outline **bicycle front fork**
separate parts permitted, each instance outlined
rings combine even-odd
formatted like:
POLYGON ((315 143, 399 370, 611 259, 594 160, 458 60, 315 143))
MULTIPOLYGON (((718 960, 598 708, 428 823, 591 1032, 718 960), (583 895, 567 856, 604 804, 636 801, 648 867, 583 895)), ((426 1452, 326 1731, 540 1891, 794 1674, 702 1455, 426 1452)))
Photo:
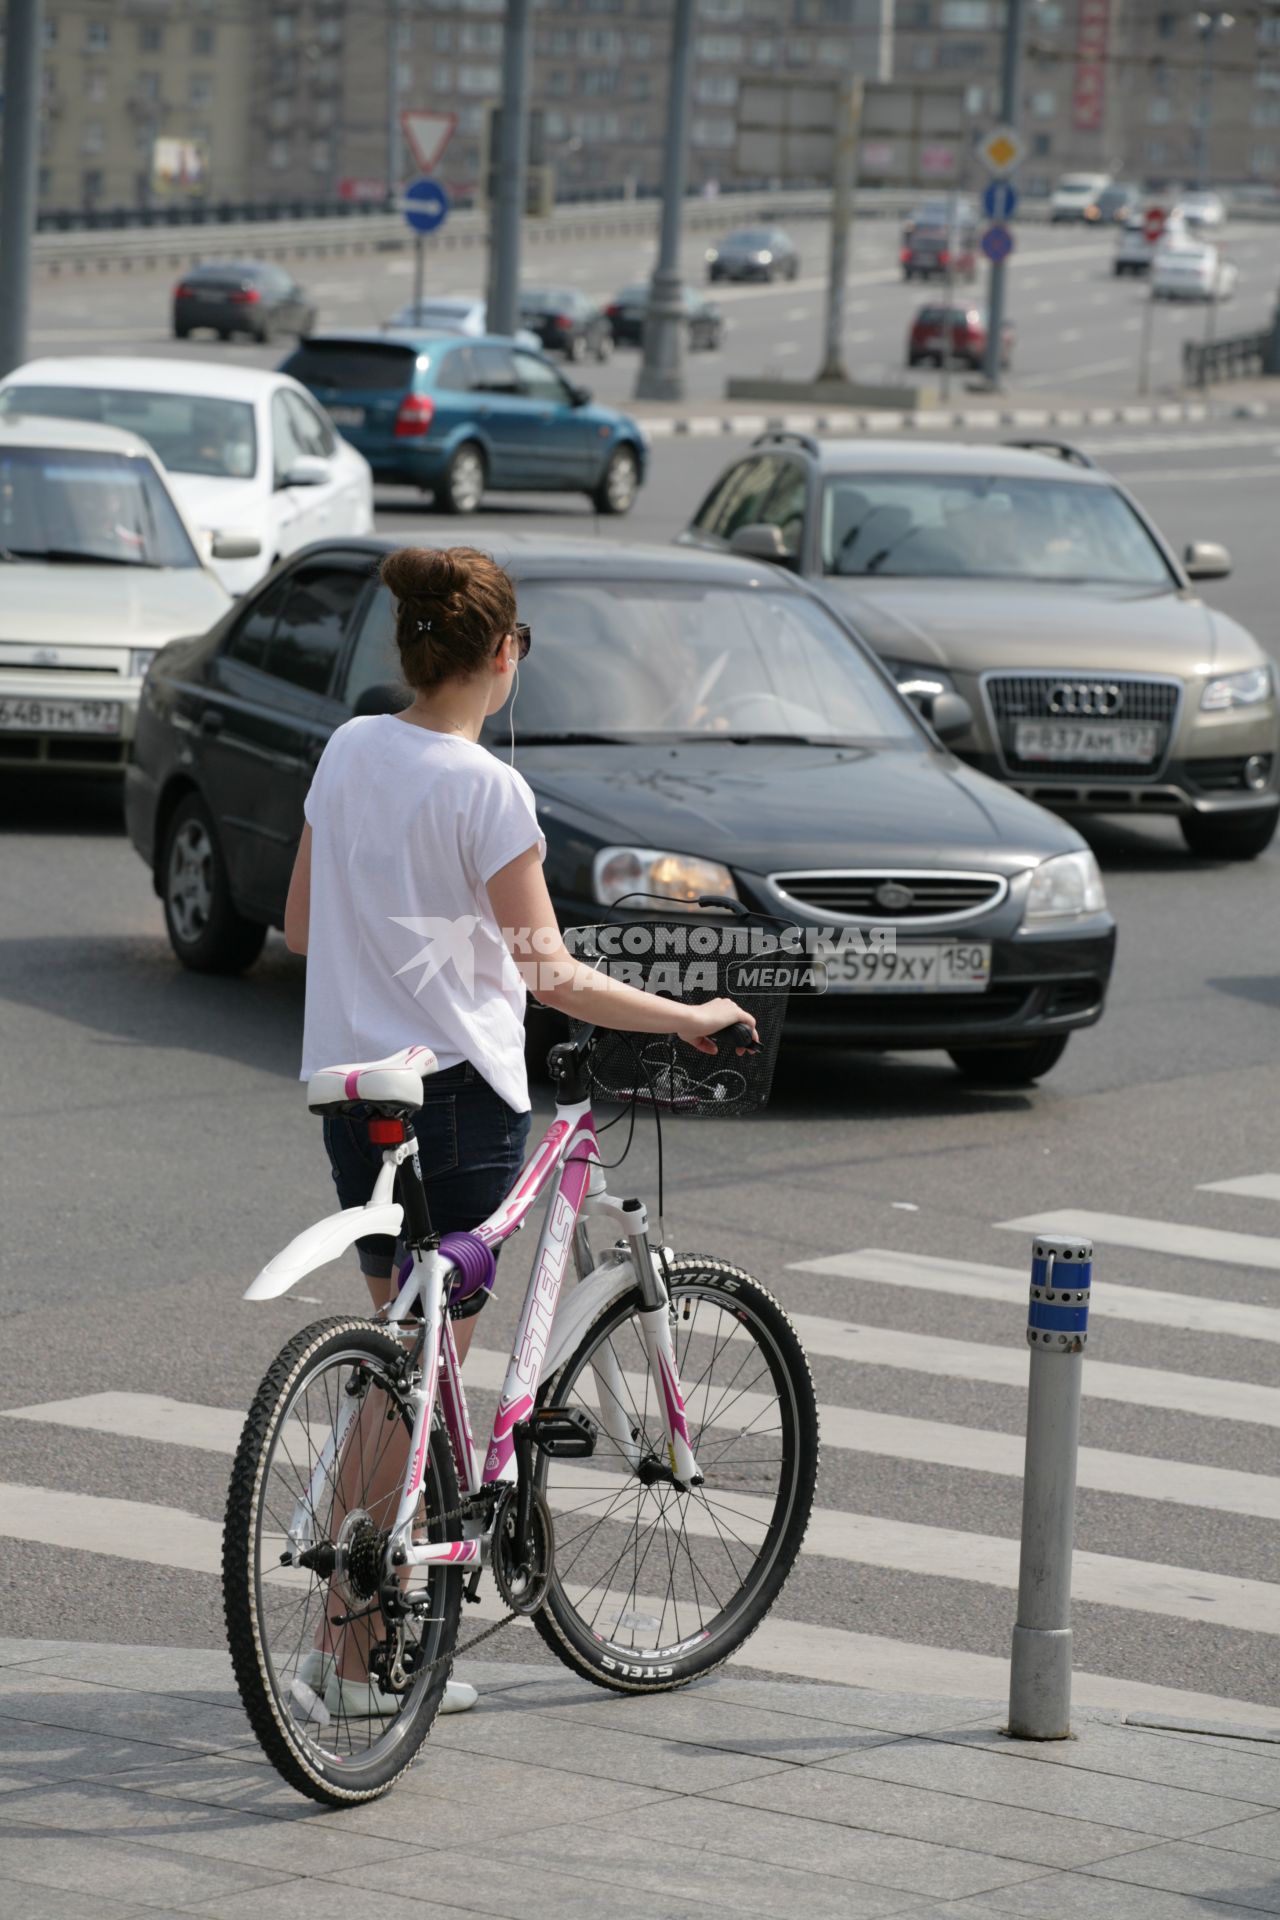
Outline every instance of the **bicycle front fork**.
MULTIPOLYGON (((649 1241, 646 1210, 637 1198, 608 1208, 625 1235, 642 1302, 638 1318, 652 1381, 658 1395, 667 1434, 668 1461, 673 1478, 684 1489, 704 1483, 693 1449, 675 1351, 667 1286, 649 1241)), ((600 1418, 616 1447, 634 1471, 640 1466, 642 1433, 631 1425, 630 1410, 636 1403, 610 1343, 593 1360, 600 1418)))

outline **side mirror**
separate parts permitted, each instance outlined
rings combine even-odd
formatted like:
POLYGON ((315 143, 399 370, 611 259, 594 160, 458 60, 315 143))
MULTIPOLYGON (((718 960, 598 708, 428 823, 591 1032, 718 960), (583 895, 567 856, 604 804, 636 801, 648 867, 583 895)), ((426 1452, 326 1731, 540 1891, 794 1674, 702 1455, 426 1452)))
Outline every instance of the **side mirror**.
POLYGON ((776 526, 762 523, 752 523, 736 529, 729 539, 729 551, 744 558, 763 560, 775 565, 793 567, 796 561, 787 548, 780 529, 776 526))
POLYGON ((1232 566, 1231 556, 1224 546, 1215 542, 1198 541, 1189 543, 1184 550, 1183 559, 1184 569, 1191 580, 1223 578, 1230 573, 1232 566))
POLYGON ((285 490, 297 487, 311 487, 327 484, 331 477, 328 463, 319 457, 311 456, 300 456, 291 465, 277 483, 277 490, 285 490))
POLYGON ((974 722, 973 712, 967 700, 955 692, 944 691, 933 696, 929 717, 929 722, 934 732, 943 743, 958 739, 970 730, 974 722))
POLYGON ((357 700, 353 709, 355 717, 401 713, 411 702, 412 697, 406 688, 388 683, 374 683, 364 688, 357 700))
POLYGON ((257 558, 262 550, 261 538, 254 532, 228 529, 213 532, 210 546, 210 557, 215 560, 230 561, 257 558))
POLYGON ((570 386, 568 390, 569 404, 576 409, 590 404, 593 396, 591 391, 581 386, 570 386))

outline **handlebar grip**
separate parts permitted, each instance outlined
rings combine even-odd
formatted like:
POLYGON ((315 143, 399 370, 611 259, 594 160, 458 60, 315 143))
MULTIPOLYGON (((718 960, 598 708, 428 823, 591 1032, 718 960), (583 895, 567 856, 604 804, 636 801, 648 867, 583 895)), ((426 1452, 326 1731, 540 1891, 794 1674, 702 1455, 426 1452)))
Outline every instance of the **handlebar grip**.
POLYGON ((759 1044, 749 1026, 742 1022, 736 1022, 710 1036, 718 1043, 723 1043, 753 1054, 759 1051, 759 1044))

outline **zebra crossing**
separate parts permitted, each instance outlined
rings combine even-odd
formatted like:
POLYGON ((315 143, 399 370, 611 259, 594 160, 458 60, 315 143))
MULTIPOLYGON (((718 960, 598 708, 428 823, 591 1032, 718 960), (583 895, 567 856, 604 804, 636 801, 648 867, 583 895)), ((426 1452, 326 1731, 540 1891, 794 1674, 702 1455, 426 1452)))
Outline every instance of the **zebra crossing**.
MULTIPOLYGON (((1261 1637, 1273 1671, 1280 1633, 1280 1530, 1280 1475, 1196 1455, 1198 1423, 1228 1422, 1256 1434, 1267 1462, 1275 1458, 1270 1434, 1280 1427, 1280 1370, 1269 1381, 1235 1376, 1258 1370, 1255 1356, 1280 1345, 1280 1307, 1269 1304, 1280 1263, 1280 1236, 1256 1232, 1260 1209, 1280 1202, 1280 1174, 1260 1170, 1188 1187, 1180 1221, 1071 1209, 992 1221, 994 1232, 1091 1235, 1099 1256, 1092 1312, 1101 1327, 1162 1331, 1210 1343, 1215 1371, 1176 1370, 1087 1356, 1085 1395, 1110 1407, 1176 1415, 1189 1442, 1181 1459, 1085 1444, 1079 1455, 1079 1488, 1110 1502, 1154 1503, 1165 1518, 1158 1557, 1127 1555, 1078 1540, 1074 1569, 1075 1604, 1197 1633, 1261 1637), (1259 1563, 1246 1576, 1203 1547, 1212 1516, 1250 1525, 1259 1563), (1253 1300, 1182 1290, 1175 1283, 1185 1261, 1211 1265, 1241 1293, 1244 1269, 1256 1275, 1253 1300), (1238 1231, 1196 1223, 1198 1193, 1247 1209, 1238 1231), (1161 1286, 1123 1270, 1131 1254, 1159 1255, 1161 1286)), ((1027 1289, 1027 1269, 869 1246, 797 1261, 772 1277, 812 1358, 849 1388, 820 1405, 825 1471, 795 1590, 808 1567, 851 1596, 872 1572, 915 1584, 946 1581, 952 1619, 956 1592, 997 1598, 1011 1627, 1019 1548, 1013 1532, 924 1522, 904 1514, 857 1510, 858 1473, 870 1466, 926 1484, 928 1474, 976 1476, 1013 1491, 1022 1474, 1021 1429, 926 1417, 916 1410, 923 1387, 947 1378, 1005 1391, 1018 1414, 1028 1372, 1019 1308, 1027 1289), (858 1319, 866 1288, 909 1311, 924 1295, 946 1300, 952 1328, 959 1300, 1009 1306, 1008 1340, 986 1344, 858 1319), (901 1377, 901 1411, 861 1403, 860 1380, 882 1369, 901 1377)), ((939 1613, 928 1640, 899 1638, 891 1616, 868 1618, 854 1606, 832 1625, 791 1608, 785 1593, 776 1612, 740 1655, 745 1665, 787 1676, 988 1698, 1004 1691, 1007 1636, 980 1652, 939 1613)), ((74 1549, 217 1580, 220 1559, 220 1523, 181 1507, 171 1470, 157 1501, 116 1498, 0 1480, 0 1538, 59 1550, 74 1549)), ((244 1411, 131 1391, 107 1391, 0 1409, 0 1454, 7 1421, 100 1435, 139 1446, 230 1456, 238 1439, 244 1411)), ((1233 1695, 1229 1657, 1213 1690, 1179 1687, 1176 1666, 1162 1682, 1125 1670, 1077 1673, 1076 1697, 1082 1703, 1274 1727, 1280 1705, 1233 1695)), ((468 1360, 468 1383, 483 1396, 498 1391, 506 1356, 477 1346, 468 1360)), ((745 1425, 754 1415, 749 1394, 734 1414, 745 1425)))

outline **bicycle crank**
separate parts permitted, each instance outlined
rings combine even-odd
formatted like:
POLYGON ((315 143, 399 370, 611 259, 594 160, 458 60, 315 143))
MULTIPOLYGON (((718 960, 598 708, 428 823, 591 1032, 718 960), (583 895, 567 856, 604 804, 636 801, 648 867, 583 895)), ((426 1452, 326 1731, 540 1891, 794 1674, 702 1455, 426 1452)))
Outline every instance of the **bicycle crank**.
POLYGON ((491 1567, 500 1598, 511 1613, 526 1616, 538 1612, 546 1600, 554 1565, 554 1529, 550 1510, 542 1494, 530 1486, 523 1496, 520 1488, 513 1486, 506 1488, 497 1505, 491 1542, 491 1567))

